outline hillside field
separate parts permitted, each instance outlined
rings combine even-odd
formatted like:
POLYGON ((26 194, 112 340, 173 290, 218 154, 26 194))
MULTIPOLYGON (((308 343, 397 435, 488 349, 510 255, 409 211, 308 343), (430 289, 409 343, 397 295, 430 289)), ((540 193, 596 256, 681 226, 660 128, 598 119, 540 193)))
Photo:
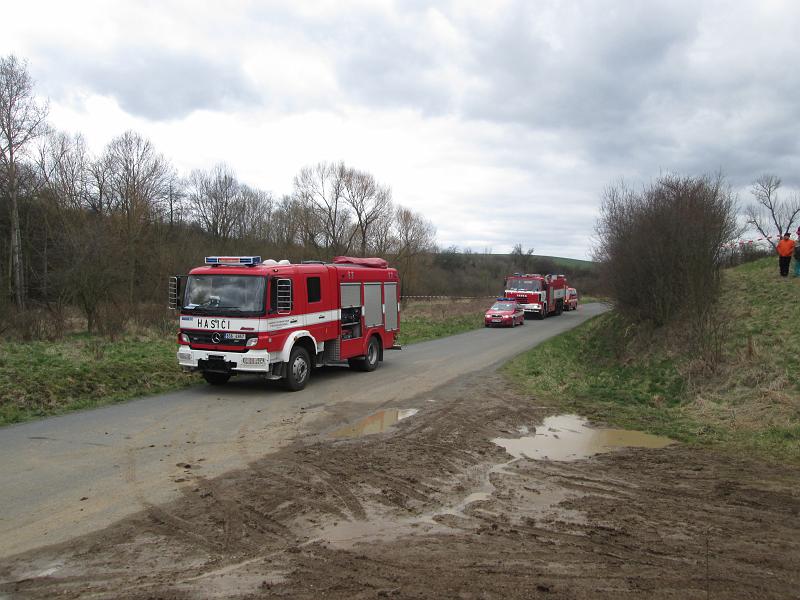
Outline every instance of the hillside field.
POLYGON ((521 389, 564 410, 577 412, 599 422, 661 434, 692 444, 723 447, 800 463, 800 278, 780 278, 775 258, 766 258, 725 271, 715 324, 699 341, 686 326, 665 330, 631 329, 612 314, 604 315, 517 358, 504 371, 521 389))

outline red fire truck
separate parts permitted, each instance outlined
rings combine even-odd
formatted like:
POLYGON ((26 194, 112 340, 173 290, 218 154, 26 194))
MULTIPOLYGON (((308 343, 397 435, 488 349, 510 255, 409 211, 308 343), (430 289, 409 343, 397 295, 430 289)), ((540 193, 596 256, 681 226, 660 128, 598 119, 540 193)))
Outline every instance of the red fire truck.
POLYGON ((515 298, 524 311, 526 317, 534 316, 539 319, 543 319, 549 315, 560 315, 563 310, 566 297, 567 281, 565 275, 548 275, 515 273, 505 278, 505 290, 504 297, 515 298))
POLYGON ((361 370, 371 371, 378 367, 385 349, 400 349, 395 340, 399 329, 399 280, 397 271, 380 258, 336 257, 331 265, 315 260, 292 265, 289 261, 262 260, 258 256, 205 258, 205 266, 192 269, 188 276, 170 278, 170 307, 180 311, 177 360, 185 370, 200 371, 208 383, 216 385, 224 384, 236 373, 256 373, 268 379, 284 379, 289 390, 296 391, 305 388, 313 367, 346 364, 361 370))

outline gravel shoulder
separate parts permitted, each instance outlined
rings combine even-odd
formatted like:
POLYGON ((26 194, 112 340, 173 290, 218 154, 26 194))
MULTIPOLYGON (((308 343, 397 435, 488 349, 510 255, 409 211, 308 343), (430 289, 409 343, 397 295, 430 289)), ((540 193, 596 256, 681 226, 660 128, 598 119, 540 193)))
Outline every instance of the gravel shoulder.
POLYGON ((799 468, 673 445, 663 449, 627 449, 573 462, 515 459, 489 440, 498 437, 515 437, 521 427, 533 428, 553 411, 514 391, 490 368, 391 406, 419 411, 382 432, 358 438, 335 437, 340 427, 296 438, 290 445, 219 476, 205 478, 191 462, 180 465, 187 482, 177 499, 145 508, 101 531, 1 560, 0 595, 25 598, 204 598, 208 597, 365 598, 533 598, 787 598, 800 587, 799 468))

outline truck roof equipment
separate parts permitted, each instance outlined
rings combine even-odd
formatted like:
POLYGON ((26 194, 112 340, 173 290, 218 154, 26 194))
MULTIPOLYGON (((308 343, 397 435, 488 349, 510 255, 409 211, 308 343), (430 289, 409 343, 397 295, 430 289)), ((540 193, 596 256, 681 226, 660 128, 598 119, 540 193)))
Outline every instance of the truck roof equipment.
POLYGON ((214 256, 209 256, 205 258, 205 265, 218 266, 222 265, 229 266, 254 266, 261 263, 261 256, 240 256, 236 257, 214 256))

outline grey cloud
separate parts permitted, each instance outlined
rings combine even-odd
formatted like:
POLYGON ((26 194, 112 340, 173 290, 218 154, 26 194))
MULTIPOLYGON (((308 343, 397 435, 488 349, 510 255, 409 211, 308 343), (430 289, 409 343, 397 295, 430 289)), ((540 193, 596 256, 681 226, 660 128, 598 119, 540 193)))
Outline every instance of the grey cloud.
POLYGON ((79 85, 99 94, 114 97, 123 109, 134 115, 154 120, 178 119, 196 110, 213 110, 259 103, 258 93, 236 63, 210 59, 196 53, 182 53, 159 48, 128 47, 112 50, 101 56, 92 56, 80 53, 63 56, 63 49, 58 51, 61 56, 45 62, 53 66, 47 78, 51 85, 79 85))
MULTIPOLYGON (((800 46, 796 40, 777 33, 772 43, 741 51, 755 39, 737 39, 744 30, 757 31, 758 23, 745 23, 747 9, 730 21, 723 5, 688 2, 650 3, 614 3, 578 2, 560 6, 555 14, 549 3, 519 2, 491 23, 451 14, 451 21, 467 41, 465 52, 457 55, 443 51, 424 29, 424 9, 401 20, 383 21, 373 15, 347 31, 356 34, 349 43, 333 34, 348 49, 337 57, 338 73, 344 89, 355 102, 373 106, 404 107, 432 114, 495 123, 516 129, 520 138, 533 132, 557 133, 563 150, 602 167, 609 173, 632 172, 648 179, 667 169, 695 173, 723 170, 735 182, 749 180, 765 169, 788 176, 799 171, 800 107, 800 72, 786 67, 799 62, 800 46), (438 73, 458 72, 468 91, 452 88, 438 73), (713 38, 711 46, 702 45, 709 34, 713 38)), ((797 21, 797 10, 787 7, 787 20, 797 21)))

